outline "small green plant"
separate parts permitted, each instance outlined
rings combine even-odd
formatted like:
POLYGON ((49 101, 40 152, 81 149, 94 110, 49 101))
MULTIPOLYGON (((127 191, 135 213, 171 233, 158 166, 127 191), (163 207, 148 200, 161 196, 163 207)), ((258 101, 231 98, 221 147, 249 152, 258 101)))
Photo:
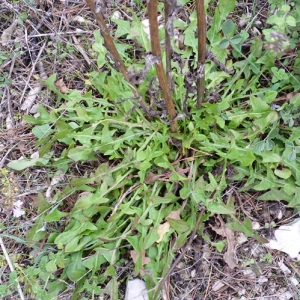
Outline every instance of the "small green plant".
POLYGON ((268 254, 265 254, 262 260, 265 262, 272 263, 273 262, 273 258, 271 254, 270 253, 266 253, 268 254))
POLYGON ((265 228, 268 229, 273 228, 277 225, 276 224, 273 220, 271 223, 265 223, 265 228))

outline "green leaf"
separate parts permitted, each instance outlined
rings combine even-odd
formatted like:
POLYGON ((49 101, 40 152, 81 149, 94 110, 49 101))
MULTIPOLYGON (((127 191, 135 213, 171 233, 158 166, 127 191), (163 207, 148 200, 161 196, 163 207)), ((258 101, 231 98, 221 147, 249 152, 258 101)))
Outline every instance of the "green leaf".
POLYGON ((237 160, 241 162, 242 166, 250 166, 256 159, 255 155, 250 151, 247 151, 247 152, 240 155, 237 160))
POLYGON ((270 104, 276 99, 278 92, 276 91, 267 91, 264 96, 263 99, 266 103, 270 104))
POLYGON ((296 25, 296 21, 294 17, 289 15, 289 16, 286 17, 286 24, 290 26, 295 27, 296 25))
POLYGON ((77 161, 84 160, 82 161, 88 160, 91 153, 92 153, 92 149, 85 146, 78 146, 74 148, 69 150, 68 155, 68 157, 72 159, 77 162, 77 161))
POLYGON ((236 0, 220 0, 219 3, 220 16, 221 20, 224 20, 228 15, 228 14, 234 10, 234 5, 235 7, 236 0))
POLYGON ((196 38, 195 38, 196 20, 193 20, 188 27, 184 32, 184 37, 185 35, 184 41, 184 45, 192 48, 193 52, 196 53, 197 53, 198 49, 198 43, 196 38))
POLYGON ((18 171, 23 170, 29 167, 35 166, 36 164, 39 160, 39 158, 35 158, 30 160, 24 159, 23 159, 11 161, 7 164, 8 167, 18 171))
POLYGON ((174 195, 175 194, 168 192, 170 193, 167 193, 164 197, 156 196, 151 196, 150 199, 153 203, 154 204, 156 205, 161 204, 166 204, 176 202, 179 198, 174 195))
POLYGON ((32 246, 37 242, 41 240, 45 237, 47 233, 45 228, 44 227, 43 219, 41 216, 36 222, 34 226, 26 233, 26 239, 29 245, 32 246))
POLYGON ((227 224, 227 227, 232 230, 240 232, 243 232, 247 237, 251 237, 253 236, 253 232, 251 220, 247 217, 246 217, 243 223, 236 219, 235 221, 227 224))
POLYGON ((266 139, 265 142, 265 149, 269 151, 271 151, 275 145, 275 144, 272 140, 268 139, 266 139))
POLYGON ((139 251, 139 245, 140 237, 135 235, 136 236, 127 236, 126 240, 130 243, 135 251, 139 251))
POLYGON ((257 143, 253 146, 253 150, 258 153, 263 151, 265 148, 265 141, 261 141, 257 143))
POLYGON ((54 222, 62 220, 60 219, 62 218, 69 215, 69 213, 65 212, 61 212, 57 209, 59 208, 55 208, 54 210, 45 217, 45 221, 48 222, 54 222))
POLYGON ((97 227, 93 224, 90 222, 81 223, 77 221, 73 223, 71 227, 68 227, 68 230, 66 230, 58 236, 57 237, 54 242, 56 243, 54 244, 59 244, 66 245, 76 237, 81 235, 84 231, 88 230, 92 231, 96 231, 97 229, 97 227))
POLYGON ((190 226, 183 220, 176 220, 169 218, 168 219, 169 224, 170 222, 171 227, 175 229, 177 233, 181 234, 190 230, 190 226))
POLYGON ((159 235, 157 233, 157 228, 155 229, 150 230, 148 234, 147 235, 144 240, 144 244, 143 249, 147 250, 149 248, 159 239, 159 235))
POLYGON ((130 32, 130 21, 126 20, 116 19, 112 18, 112 21, 118 25, 117 30, 115 32, 115 38, 118 38, 122 36, 127 36, 130 32))
POLYGON ((297 94, 293 96, 290 100, 290 104, 294 106, 292 107, 299 107, 300 105, 300 93, 297 93, 297 94))
POLYGON ((260 99, 254 96, 250 95, 250 103, 253 109, 253 112, 257 113, 261 113, 266 111, 270 111, 270 108, 268 104, 260 99))
POLYGON ((267 239, 256 234, 252 236, 254 237, 252 238, 255 238, 258 242, 262 244, 266 244, 269 243, 269 239, 268 241, 267 239))
POLYGON ((276 138, 279 132, 279 128, 277 127, 275 128, 274 128, 269 132, 268 137, 270 139, 276 138))
POLYGON ((93 270, 93 274, 94 273, 100 270, 101 265, 107 262, 103 255, 99 254, 95 254, 82 261, 82 265, 88 269, 89 270, 93 270))
POLYGON ((54 260, 50 260, 46 265, 46 270, 50 273, 56 272, 57 268, 56 264, 54 260))
POLYGON ((242 38, 238 35, 236 36, 234 36, 231 40, 230 38, 230 43, 234 45, 240 44, 242 42, 242 38))
POLYGON ((110 200, 107 198, 101 197, 101 195, 99 195, 99 193, 92 194, 94 193, 90 193, 90 194, 79 197, 75 205, 75 208, 82 210, 86 210, 92 206, 93 205, 97 205, 105 203, 106 203, 110 200))
POLYGON ((52 127, 48 124, 43 124, 45 125, 35 126, 32 130, 33 134, 38 138, 40 139, 45 137, 52 133, 54 131, 50 128, 52 127))
POLYGON ((214 214, 214 213, 221 214, 235 214, 235 210, 233 206, 226 205, 223 203, 214 201, 210 201, 205 204, 205 205, 208 211, 209 211, 214 214))
POLYGON ((271 190, 265 193, 258 197, 258 200, 269 201, 281 201, 283 200, 289 202, 293 197, 293 195, 289 195, 286 193, 281 189, 271 189, 271 190))
POLYGON ((211 242, 211 245, 215 247, 216 248, 218 252, 222 252, 226 244, 224 241, 219 241, 217 242, 211 242))
POLYGON ((291 170, 287 168, 282 168, 284 169, 279 170, 281 169, 277 169, 274 171, 275 175, 276 175, 281 178, 286 179, 288 179, 292 174, 291 170))
POLYGON ((230 19, 228 19, 223 23, 222 28, 223 34, 227 36, 231 34, 233 31, 235 26, 233 21, 230 19))
POLYGON ((79 251, 75 253, 72 253, 70 259, 70 263, 66 266, 65 271, 69 279, 75 282, 76 281, 83 277, 87 272, 86 268, 83 266, 82 261, 82 253, 83 252, 79 251))
POLYGON ((262 162, 265 163, 273 163, 273 162, 277 163, 281 161, 281 157, 278 154, 271 152, 264 151, 264 152, 260 154, 263 158, 262 162))
POLYGON ((222 49, 227 49, 227 48, 229 45, 229 41, 226 39, 225 39, 221 40, 221 42, 219 43, 219 47, 222 49))

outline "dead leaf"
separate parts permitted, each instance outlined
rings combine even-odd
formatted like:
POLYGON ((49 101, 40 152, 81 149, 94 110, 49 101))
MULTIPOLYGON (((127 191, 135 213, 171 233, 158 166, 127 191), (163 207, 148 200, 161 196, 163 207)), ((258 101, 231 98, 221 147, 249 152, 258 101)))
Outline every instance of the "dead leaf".
POLYGON ((170 218, 176 220, 181 220, 181 219, 180 215, 184 208, 187 202, 187 200, 185 200, 182 205, 178 210, 172 211, 170 213, 165 219, 168 220, 168 218, 170 218))
POLYGON ((181 220, 180 215, 182 211, 181 207, 180 209, 173 211, 169 212, 171 213, 166 217, 166 220, 169 218, 176 220, 181 220))
POLYGON ((10 26, 4 30, 1 36, 0 43, 1 41, 2 45, 7 46, 10 41, 16 26, 18 25, 18 19, 17 19, 15 20, 14 20, 10 26))
MULTIPOLYGON (((142 266, 143 266, 151 262, 151 259, 145 256, 145 250, 141 251, 140 253, 142 260, 142 266)), ((136 263, 139 257, 139 252, 135 251, 136 250, 131 250, 130 252, 132 260, 133 258, 134 263, 136 263)))
POLYGON ((211 226, 212 229, 219 235, 226 237, 228 245, 227 250, 223 257, 224 257, 224 261, 226 262, 230 269, 233 269, 238 266, 237 260, 234 258, 235 254, 235 248, 237 244, 234 231, 233 231, 227 227, 223 220, 219 215, 218 218, 221 224, 222 225, 218 228, 211 226))
POLYGON ((191 172, 190 171, 190 167, 185 168, 181 168, 177 166, 175 166, 175 170, 179 175, 183 177, 187 177, 186 174, 187 173, 191 172))
POLYGON ((159 239, 155 242, 159 243, 161 242, 165 234, 169 231, 170 227, 170 226, 169 222, 165 222, 165 223, 159 225, 157 229, 157 232, 159 236, 159 239))
POLYGON ((134 251, 136 250, 131 250, 130 253, 132 259, 135 264, 138 260, 140 256, 141 257, 142 263, 142 267, 140 271, 141 276, 144 276, 145 274, 144 268, 143 266, 151 262, 151 260, 150 258, 145 256, 145 250, 144 250, 140 252, 134 251))
POLYGON ((172 174, 173 173, 169 170, 165 170, 164 173, 160 174, 155 174, 151 172, 148 173, 145 179, 145 183, 148 184, 153 184, 157 181, 169 181, 169 179, 172 174))
POLYGON ((29 91, 28 95, 25 100, 21 107, 21 109, 22 111, 27 110, 29 111, 35 102, 36 99, 42 89, 42 84, 40 83, 36 83, 36 85, 29 91))
POLYGON ((69 93, 71 90, 67 88, 67 87, 64 82, 62 78, 58 80, 54 83, 54 84, 57 89, 63 93, 69 93))

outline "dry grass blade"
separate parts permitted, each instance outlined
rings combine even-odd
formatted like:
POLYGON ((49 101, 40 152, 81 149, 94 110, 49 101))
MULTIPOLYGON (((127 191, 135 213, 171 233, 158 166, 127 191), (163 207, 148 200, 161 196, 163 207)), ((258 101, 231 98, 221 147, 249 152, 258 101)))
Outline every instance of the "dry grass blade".
MULTIPOLYGON (((0 244, 5 258, 7 262, 11 272, 15 271, 14 270, 14 268, 12 264, 8 254, 5 246, 3 241, 1 237, 0 238, 0 244)), ((17 289, 21 300, 25 300, 25 298, 19 282, 17 278, 16 279, 17 285, 17 289)))
POLYGON ((206 45, 206 22, 205 15, 204 0, 196 0, 197 17, 198 27, 198 63, 197 78, 197 103, 198 107, 201 107, 202 102, 204 101, 205 79, 205 67, 206 45))
POLYGON ((151 44, 152 54, 160 58, 159 62, 155 63, 156 70, 159 82, 165 102, 170 119, 171 123, 170 124, 172 133, 177 133, 177 122, 175 119, 176 113, 170 90, 168 84, 161 59, 161 53, 159 35, 158 29, 157 14, 157 0, 150 0, 148 4, 149 21, 150 25, 150 30, 151 44))

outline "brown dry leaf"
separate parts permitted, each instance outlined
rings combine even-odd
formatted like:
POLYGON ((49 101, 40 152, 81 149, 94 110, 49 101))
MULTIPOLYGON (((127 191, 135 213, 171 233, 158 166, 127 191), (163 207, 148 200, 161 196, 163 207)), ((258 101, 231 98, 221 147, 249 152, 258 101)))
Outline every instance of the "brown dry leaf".
POLYGON ((15 29, 18 24, 18 19, 17 19, 13 21, 13 22, 9 27, 4 30, 0 38, 0 43, 5 46, 9 43, 12 37, 13 33, 15 29))
POLYGON ((168 230, 169 232, 170 226, 169 222, 165 222, 165 223, 159 225, 157 229, 157 232, 159 236, 159 239, 155 242, 159 243, 161 242, 166 232, 167 234, 168 230))
POLYGON ((169 179, 172 174, 173 173, 169 170, 165 170, 165 172, 161 174, 155 174, 151 172, 148 173, 145 179, 145 183, 148 184, 153 184, 157 181, 169 181, 169 179))
POLYGON ((178 210, 172 211, 170 213, 165 219, 168 220, 168 218, 170 218, 176 220, 181 220, 181 219, 180 215, 184 208, 187 202, 187 200, 185 200, 182 205, 178 210))
POLYGON ((166 217, 166 220, 169 218, 176 220, 181 220, 180 215, 182 211, 181 207, 180 209, 173 211, 169 212, 171 213, 166 217))
POLYGON ((177 166, 175 166, 175 170, 179 175, 183 177, 187 177, 186 174, 187 173, 191 172, 190 171, 190 167, 185 168, 181 168, 177 166))
POLYGON ((288 101, 291 100, 295 95, 296 97, 297 92, 291 92, 287 94, 286 97, 288 101))
POLYGON ((63 93, 69 93, 71 90, 67 88, 67 87, 64 82, 62 78, 58 80, 54 83, 54 84, 57 89, 63 93))
POLYGON ((226 237, 226 233, 224 231, 222 227, 217 228, 217 227, 210 225, 209 225, 217 234, 223 237, 226 237))
POLYGON ((26 110, 30 110, 35 102, 36 99, 42 89, 42 84, 38 83, 36 83, 36 85, 31 89, 26 98, 24 102, 21 107, 22 112, 23 111, 26 110))
MULTIPOLYGON (((140 253, 142 261, 142 267, 140 271, 141 276, 144 276, 145 274, 145 272, 143 266, 151 262, 151 260, 150 258, 145 256, 145 250, 141 251, 140 253)), ((131 250, 130 252, 131 258, 132 258, 134 263, 136 263, 138 260, 139 256, 139 252, 135 251, 136 250, 131 250)))
POLYGON ((234 258, 235 254, 235 248, 237 244, 234 231, 233 231, 227 227, 223 220, 219 215, 218 218, 221 224, 220 228, 218 228, 211 226, 212 229, 219 235, 226 237, 228 245, 227 250, 223 257, 224 257, 224 261, 226 262, 230 269, 233 269, 238 266, 237 260, 234 258))

